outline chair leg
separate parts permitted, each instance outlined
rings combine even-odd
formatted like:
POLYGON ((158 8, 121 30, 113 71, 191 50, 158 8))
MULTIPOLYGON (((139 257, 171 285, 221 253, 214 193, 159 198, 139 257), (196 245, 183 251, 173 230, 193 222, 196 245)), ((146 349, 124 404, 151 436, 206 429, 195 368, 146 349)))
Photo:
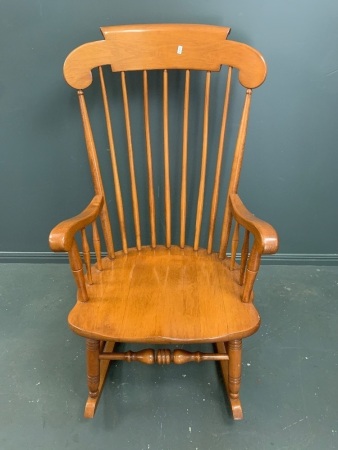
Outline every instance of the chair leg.
POLYGON ((87 371, 87 379, 89 394, 90 398, 95 398, 98 396, 98 392, 100 373, 99 348, 100 343, 98 340, 88 339, 86 341, 87 371))
POLYGON ((241 420, 243 416, 242 408, 239 396, 241 377, 241 360, 242 340, 234 340, 227 343, 220 342, 216 344, 217 351, 220 353, 228 353, 229 361, 221 361, 221 369, 232 411, 234 420, 241 420))
MULTIPOLYGON (((86 342, 87 370, 87 380, 89 395, 85 406, 84 415, 87 418, 93 418, 102 392, 108 371, 110 362, 109 360, 99 360, 100 348, 100 341, 91 339, 87 339, 86 342)), ((114 342, 106 342, 104 350, 108 352, 112 352, 115 344, 114 342)))

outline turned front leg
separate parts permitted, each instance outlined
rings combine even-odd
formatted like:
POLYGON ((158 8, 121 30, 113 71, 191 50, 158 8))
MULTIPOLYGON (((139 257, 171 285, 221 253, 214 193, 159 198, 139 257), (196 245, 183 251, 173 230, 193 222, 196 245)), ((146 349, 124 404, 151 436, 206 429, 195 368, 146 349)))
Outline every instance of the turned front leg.
POLYGON ((87 369, 87 379, 89 394, 90 398, 97 398, 99 390, 100 370, 99 349, 99 340, 87 339, 86 342, 87 369))
POLYGON ((234 341, 229 341, 228 346, 229 363, 228 382, 229 396, 233 399, 238 399, 239 395, 241 379, 241 362, 242 344, 242 340, 232 340, 234 341))

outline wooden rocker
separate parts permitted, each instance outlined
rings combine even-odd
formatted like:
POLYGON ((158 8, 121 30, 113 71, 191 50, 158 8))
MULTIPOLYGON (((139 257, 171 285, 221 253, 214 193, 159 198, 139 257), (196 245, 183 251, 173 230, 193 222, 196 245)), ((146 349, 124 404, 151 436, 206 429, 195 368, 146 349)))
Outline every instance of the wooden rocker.
POLYGON ((237 193, 247 131, 252 92, 265 81, 266 65, 260 53, 247 45, 226 39, 230 28, 205 25, 162 24, 102 27, 104 40, 87 43, 74 50, 65 60, 64 75, 67 83, 77 91, 94 190, 94 197, 82 213, 57 225, 50 234, 51 250, 68 252, 70 264, 77 286, 77 300, 68 317, 70 329, 86 339, 88 396, 84 417, 93 417, 101 395, 110 362, 118 360, 151 364, 182 364, 190 362, 219 361, 234 419, 243 418, 240 396, 242 339, 256 332, 260 324, 260 317, 253 303, 253 287, 263 254, 277 252, 277 234, 270 225, 257 218, 246 209, 237 193), (120 352, 116 351, 115 343, 162 344, 164 349, 120 352), (185 348, 197 343, 214 343, 214 353, 190 352, 185 348), (184 345, 185 349, 169 350, 168 344, 184 345))

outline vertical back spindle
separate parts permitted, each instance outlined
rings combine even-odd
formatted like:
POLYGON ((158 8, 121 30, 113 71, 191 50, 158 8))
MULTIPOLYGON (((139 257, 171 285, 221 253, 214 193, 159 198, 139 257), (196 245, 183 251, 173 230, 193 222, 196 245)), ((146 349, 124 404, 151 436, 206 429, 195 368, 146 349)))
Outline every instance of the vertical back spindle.
POLYGON ((134 162, 133 151, 130 116, 129 111, 128 94, 126 82, 125 72, 121 72, 122 89, 125 118, 127 141, 129 163, 131 183, 131 189, 133 208, 134 225, 135 229, 136 247, 139 251, 141 248, 141 241, 140 222, 136 180, 134 162))
POLYGON ((231 84, 232 74, 232 67, 228 67, 228 74, 226 84, 225 95, 223 105, 223 109, 219 141, 218 153, 216 166, 214 186, 212 200, 210 218, 209 232, 208 241, 208 245, 207 250, 209 254, 212 252, 214 234, 216 217, 217 208, 219 195, 219 190, 221 173, 223 156, 224 152, 224 145, 229 105, 231 84))
POLYGON ((170 183, 170 174, 169 151, 169 144, 168 103, 168 71, 164 69, 163 76, 163 130, 164 152, 164 176, 165 198, 165 211, 166 233, 166 247, 170 249, 171 243, 171 206, 170 183))
MULTIPOLYGON (((246 92, 246 94, 242 114, 238 134, 234 155, 228 191, 228 196, 233 193, 237 192, 239 180, 242 164, 244 152, 246 134, 250 109, 252 91, 249 88, 246 92)), ((231 221, 231 213, 229 201, 228 199, 227 202, 224 214, 222 229, 221 241, 219 257, 223 259, 225 258, 230 233, 231 221)))
POLYGON ((104 201, 100 215, 103 233, 105 239, 108 255, 110 258, 114 258, 114 249, 110 221, 105 196, 96 150, 94 140, 87 109, 83 91, 79 89, 78 95, 83 126, 89 162, 95 193, 103 196, 104 201))
POLYGON ((190 78, 190 70, 186 70, 185 85, 184 100, 183 123, 183 131, 182 154, 182 171, 181 194, 181 212, 180 235, 180 246, 182 249, 185 245, 186 219, 186 209, 187 187, 187 166, 188 144, 188 131, 189 109, 190 78))
POLYGON ((151 147, 150 128, 149 111, 148 88, 148 82, 147 71, 143 71, 143 79, 144 101, 144 117, 145 129, 146 151, 147 162, 148 176, 148 197, 149 207, 150 221, 151 243, 152 248, 156 248, 156 231, 155 208, 154 183, 153 178, 152 151, 151 147))
POLYGON ((198 250, 200 237, 202 217, 203 213, 204 199, 205 186, 206 176, 207 154, 208 138, 209 116, 210 87, 210 81, 211 75, 209 70, 206 74, 205 88, 204 107, 203 131, 202 154, 199 189, 197 206, 196 223, 195 235, 194 246, 194 250, 198 250))
POLYGON ((99 71, 101 86, 104 109, 110 153, 112 166, 114 187, 115 191, 117 210, 121 234, 123 252, 127 254, 127 250, 128 246, 127 243, 125 221, 123 203, 120 184, 115 149, 112 127, 107 93, 105 83, 102 67, 100 65, 99 71))

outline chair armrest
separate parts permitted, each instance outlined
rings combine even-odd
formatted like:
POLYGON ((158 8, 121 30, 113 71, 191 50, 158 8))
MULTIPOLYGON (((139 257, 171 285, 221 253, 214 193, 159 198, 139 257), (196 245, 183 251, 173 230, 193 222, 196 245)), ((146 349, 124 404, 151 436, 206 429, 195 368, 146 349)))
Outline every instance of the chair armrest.
POLYGON ((55 227, 54 227, 49 236, 49 244, 51 249, 56 252, 64 251, 69 252, 71 249, 75 234, 82 229, 93 222, 98 217, 103 205, 103 196, 99 195, 96 195, 85 209, 78 215, 72 218, 66 220, 60 223, 55 227))
POLYGON ((237 224, 234 234, 230 267, 233 269, 236 255, 236 251, 238 243, 238 226, 240 225, 247 230, 242 251, 240 269, 239 282, 243 287, 242 302, 253 302, 253 287, 260 265, 262 254, 268 254, 275 253, 278 248, 278 235, 272 226, 265 222, 257 218, 246 208, 237 194, 231 194, 229 199, 231 212, 237 224), (252 234, 254 238, 253 244, 249 253, 249 234, 252 234), (250 254, 249 259, 247 254, 250 254))
POLYGON ((237 194, 230 194, 230 202, 232 213, 236 221, 246 229, 251 232, 255 239, 256 247, 257 251, 262 254, 272 254, 278 251, 278 236, 276 230, 269 224, 257 218, 246 208, 237 194))

